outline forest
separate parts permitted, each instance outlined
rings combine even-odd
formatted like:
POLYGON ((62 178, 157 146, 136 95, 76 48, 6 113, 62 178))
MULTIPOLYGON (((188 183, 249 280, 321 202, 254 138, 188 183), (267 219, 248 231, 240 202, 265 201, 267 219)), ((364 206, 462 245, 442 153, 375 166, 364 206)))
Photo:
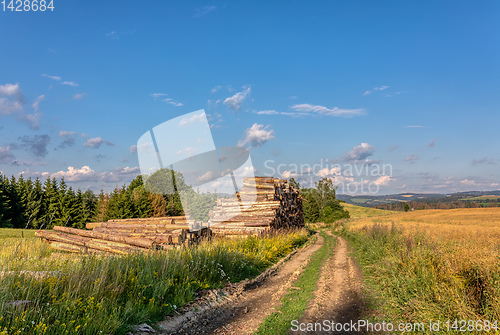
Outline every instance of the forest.
MULTIPOLYGON (((197 203, 190 207, 190 213, 196 220, 207 221, 209 211, 216 202, 217 194, 199 194, 186 185, 183 178, 179 173, 168 170, 166 174, 160 174, 160 178, 149 178, 148 182, 154 182, 153 187, 145 188, 141 174, 137 176, 128 186, 124 185, 108 193, 101 191, 98 195, 91 190, 83 191, 79 189, 75 190, 62 179, 48 178, 43 182, 39 179, 26 179, 21 175, 17 178, 0 175, 0 228, 50 229, 55 225, 78 228, 84 228, 87 222, 102 222, 110 219, 139 218, 184 215, 183 208, 179 192, 188 194, 187 199, 192 199, 186 204, 197 203), (165 185, 165 177, 173 175, 175 191, 165 194, 155 191, 154 185, 165 185)), ((302 188, 293 178, 289 181, 293 187, 299 189, 303 200, 305 222, 332 222, 336 220, 349 217, 348 212, 344 210, 336 196, 336 188, 330 180, 325 178, 317 182, 314 188, 302 188)))
POLYGON ((481 202, 473 201, 448 201, 450 202, 439 201, 435 202, 431 201, 420 201, 398 202, 383 204, 378 205, 373 207, 380 209, 396 211, 422 210, 427 209, 446 209, 469 208, 496 207, 500 206, 499 202, 495 200, 482 200, 481 202))

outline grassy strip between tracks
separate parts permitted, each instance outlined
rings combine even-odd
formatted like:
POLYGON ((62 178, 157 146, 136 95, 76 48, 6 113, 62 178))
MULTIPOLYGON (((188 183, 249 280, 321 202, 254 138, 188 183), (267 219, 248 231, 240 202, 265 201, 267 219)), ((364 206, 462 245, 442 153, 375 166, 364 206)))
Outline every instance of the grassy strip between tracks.
POLYGON ((290 330, 292 321, 297 320, 303 315, 310 301, 313 297, 313 292, 315 291, 320 274, 322 265, 333 253, 333 248, 336 242, 334 237, 321 231, 320 233, 325 242, 322 247, 311 256, 311 260, 297 280, 292 284, 293 286, 282 300, 282 304, 277 311, 268 316, 260 325, 256 334, 286 334, 290 330))

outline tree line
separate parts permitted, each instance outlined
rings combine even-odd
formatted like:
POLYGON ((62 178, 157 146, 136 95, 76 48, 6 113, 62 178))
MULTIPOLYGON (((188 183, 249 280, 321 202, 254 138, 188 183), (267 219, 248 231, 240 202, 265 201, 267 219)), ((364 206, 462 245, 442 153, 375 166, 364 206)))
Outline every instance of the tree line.
MULTIPOLYGON (((178 191, 171 194, 164 194, 152 193, 146 190, 142 181, 142 176, 138 176, 128 185, 117 188, 110 193, 101 192, 97 195, 91 190, 75 190, 62 179, 48 178, 42 183, 39 179, 25 179, 22 175, 16 179, 13 175, 10 179, 4 175, 0 175, 0 228, 18 228, 49 229, 56 225, 78 228, 84 228, 87 222, 102 222, 110 219, 137 218, 184 215, 183 209, 178 191)), ((208 205, 205 204, 203 215, 208 215, 208 205)), ((210 200, 215 202, 214 196, 210 194, 210 200)), ((182 186, 185 190, 189 188, 182 186)))
MULTIPOLYGON (((382 204, 376 205, 375 208, 387 210, 398 211, 421 210, 428 209, 445 209, 468 208, 479 208, 486 207, 486 205, 478 202, 472 201, 461 201, 439 202, 413 201, 407 202, 398 202, 382 204)), ((499 206, 500 202, 491 202, 487 207, 495 207, 499 206)))
MULTIPOLYGON (((157 217, 184 215, 183 205, 181 195, 184 200, 184 205, 194 219, 207 222, 209 213, 216 203, 217 193, 200 193, 185 184, 183 176, 179 173, 166 169, 147 178, 146 187, 140 174, 128 186, 124 185, 108 193, 101 191, 98 195, 91 190, 83 191, 79 189, 75 190, 62 179, 48 178, 42 183, 39 178, 26 180, 21 174, 17 179, 0 174, 0 228, 52 229, 55 225, 78 228, 84 228, 87 222, 102 222, 112 219, 157 217)), ((336 197, 336 189, 330 179, 325 178, 316 183, 315 187, 303 188, 292 178, 290 184, 299 190, 303 200, 304 217, 306 222, 332 222, 336 220, 349 217, 349 213, 341 207, 341 203, 336 197)))

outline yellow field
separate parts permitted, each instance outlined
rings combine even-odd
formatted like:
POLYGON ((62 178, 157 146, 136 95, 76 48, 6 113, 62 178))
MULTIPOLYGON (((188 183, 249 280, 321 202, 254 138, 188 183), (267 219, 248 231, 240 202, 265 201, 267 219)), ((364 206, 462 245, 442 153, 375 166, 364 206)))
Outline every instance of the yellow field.
POLYGON ((492 265, 497 266, 500 248, 500 208, 476 208, 472 209, 422 210, 407 212, 399 212, 385 216, 359 218, 351 221, 349 225, 351 229, 358 231, 367 230, 375 224, 394 227, 401 230, 406 235, 424 234, 429 241, 445 249, 441 251, 449 254, 455 264, 464 262, 477 264, 488 267, 492 265))
MULTIPOLYGON (((399 320, 414 321, 425 319, 440 319, 469 318, 487 320, 500 320, 500 208, 473 208, 475 209, 422 210, 351 219, 343 227, 346 235, 354 245, 363 264, 366 277, 370 280, 388 303, 392 311, 386 312, 399 320)), ((367 209, 357 209, 361 212, 367 209)))

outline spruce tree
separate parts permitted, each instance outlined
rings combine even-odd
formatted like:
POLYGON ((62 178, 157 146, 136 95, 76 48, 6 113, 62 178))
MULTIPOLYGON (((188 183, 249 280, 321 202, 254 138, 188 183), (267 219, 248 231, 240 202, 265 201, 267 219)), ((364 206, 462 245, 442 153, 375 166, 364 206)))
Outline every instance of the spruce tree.
POLYGON ((28 195, 27 205, 26 210, 26 215, 27 219, 26 226, 28 228, 39 228, 42 222, 43 214, 43 194, 42 185, 38 177, 31 185, 28 195))
POLYGON ((5 181, 5 177, 0 174, 0 228, 12 227, 8 215, 9 209, 10 211, 9 199, 6 193, 7 193, 5 181))

